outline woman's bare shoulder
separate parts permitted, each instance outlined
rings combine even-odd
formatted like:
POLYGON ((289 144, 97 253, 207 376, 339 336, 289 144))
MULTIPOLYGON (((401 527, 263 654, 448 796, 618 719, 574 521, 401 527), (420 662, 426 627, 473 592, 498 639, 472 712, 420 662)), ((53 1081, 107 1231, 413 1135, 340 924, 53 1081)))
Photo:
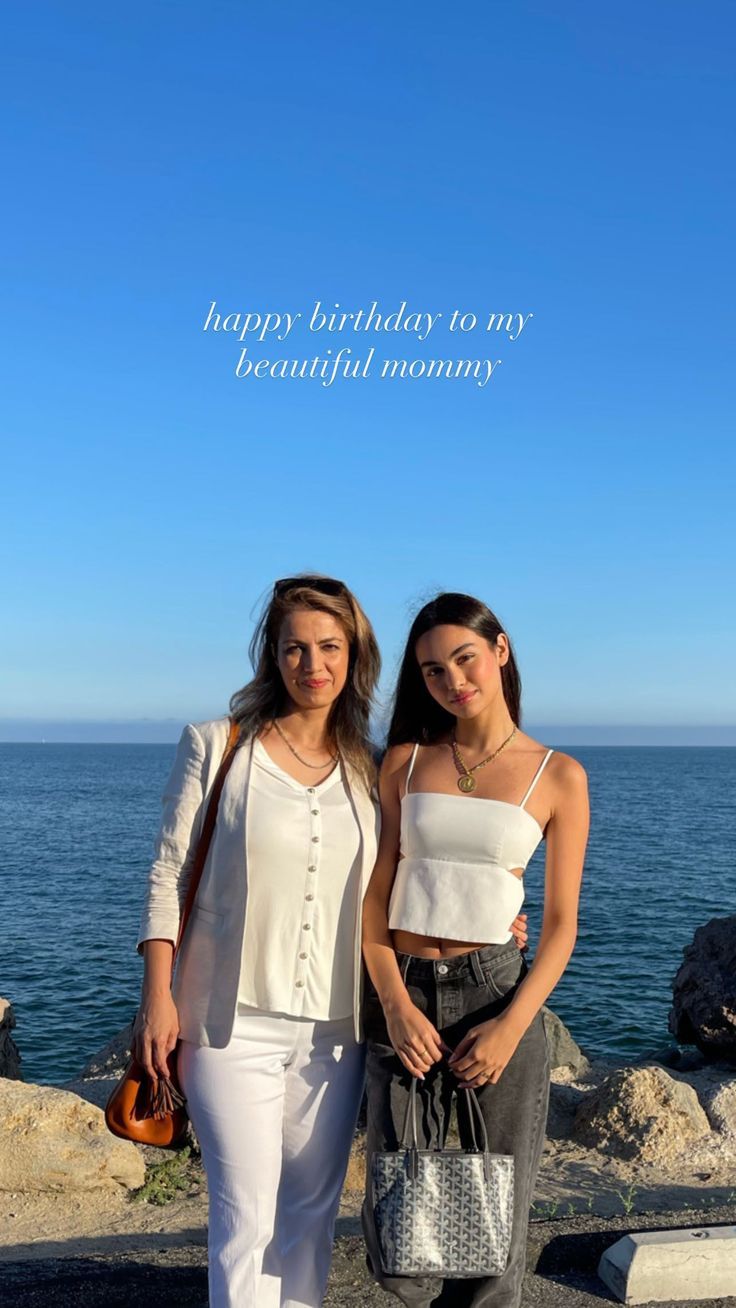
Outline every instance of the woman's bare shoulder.
POLYGON ((545 777, 559 794, 585 791, 587 784, 587 774, 584 767, 573 756, 549 746, 524 733, 520 736, 522 747, 535 754, 542 764, 546 755, 550 755, 548 762, 545 766, 545 777))
POLYGON ((536 754, 541 762, 549 754, 549 761, 546 767, 549 776, 561 778, 579 776, 585 777, 585 770, 579 762, 572 756, 566 753, 540 741, 524 732, 518 733, 519 748, 530 753, 536 754))
POLYGON ((407 767, 415 747, 412 742, 402 742, 402 743, 388 747, 383 756, 381 764, 381 776, 387 778, 400 776, 401 772, 407 767))
POLYGON ((549 766, 554 768, 555 774, 561 777, 587 777, 586 771, 582 764, 575 757, 555 748, 550 756, 549 766))
POLYGON ((563 796, 572 798, 587 795, 587 772, 581 763, 571 755, 555 750, 550 757, 549 764, 550 778, 559 796, 563 796))

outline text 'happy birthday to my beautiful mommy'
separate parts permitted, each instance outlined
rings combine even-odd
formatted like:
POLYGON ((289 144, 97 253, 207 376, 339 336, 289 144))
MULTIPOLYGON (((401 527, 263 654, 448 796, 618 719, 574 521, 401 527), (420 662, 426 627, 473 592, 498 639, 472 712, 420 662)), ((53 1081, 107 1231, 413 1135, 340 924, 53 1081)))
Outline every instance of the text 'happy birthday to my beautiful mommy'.
POLYGON ((336 335, 351 333, 400 334, 423 343, 435 332, 445 330, 456 339, 473 332, 494 333, 509 343, 518 340, 533 315, 529 313, 487 312, 483 314, 455 309, 447 313, 441 311, 411 310, 403 299, 397 308, 385 314, 374 299, 369 307, 346 311, 336 302, 332 308, 323 307, 322 300, 316 300, 309 316, 302 312, 239 310, 223 312, 212 299, 202 328, 203 332, 223 334, 236 339, 241 348, 234 371, 236 378, 318 379, 323 387, 329 387, 338 379, 364 379, 375 374, 379 379, 472 378, 480 389, 486 386, 502 360, 498 358, 396 357, 375 358, 377 348, 372 344, 361 358, 355 357, 352 347, 329 348, 311 358, 255 358, 251 350, 254 344, 262 346, 267 340, 284 341, 301 330, 311 334, 336 335))

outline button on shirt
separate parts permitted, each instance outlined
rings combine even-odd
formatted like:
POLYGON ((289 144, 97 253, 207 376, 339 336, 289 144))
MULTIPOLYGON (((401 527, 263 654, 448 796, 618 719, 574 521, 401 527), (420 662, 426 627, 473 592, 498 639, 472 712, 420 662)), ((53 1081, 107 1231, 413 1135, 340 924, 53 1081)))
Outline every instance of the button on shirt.
POLYGON ((248 802, 248 896, 238 1001, 269 1011, 318 1020, 346 1018, 352 1011, 354 971, 354 936, 360 880, 360 832, 339 764, 327 778, 315 786, 303 786, 274 762, 261 742, 255 740, 248 802))

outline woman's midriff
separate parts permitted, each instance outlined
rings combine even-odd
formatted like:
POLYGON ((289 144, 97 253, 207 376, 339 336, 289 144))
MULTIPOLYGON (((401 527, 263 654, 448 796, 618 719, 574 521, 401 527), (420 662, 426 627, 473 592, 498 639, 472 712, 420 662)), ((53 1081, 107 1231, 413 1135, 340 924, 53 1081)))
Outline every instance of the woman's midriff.
POLYGON ((401 930, 395 930, 391 933, 394 948, 398 952, 429 959, 452 957, 483 948, 488 942, 468 942, 429 937, 401 930))

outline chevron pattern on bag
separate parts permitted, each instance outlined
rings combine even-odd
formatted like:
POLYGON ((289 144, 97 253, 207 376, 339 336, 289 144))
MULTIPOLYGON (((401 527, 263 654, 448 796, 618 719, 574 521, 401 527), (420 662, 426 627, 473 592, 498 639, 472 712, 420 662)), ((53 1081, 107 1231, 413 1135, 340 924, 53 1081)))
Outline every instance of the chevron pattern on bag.
POLYGON ((513 1218, 514 1159, 509 1155, 462 1152, 458 1150, 417 1152, 417 1177, 410 1177, 410 1150, 374 1153, 371 1164, 373 1212, 385 1273, 399 1275, 438 1274, 454 1277, 500 1275, 507 1265, 513 1218))

